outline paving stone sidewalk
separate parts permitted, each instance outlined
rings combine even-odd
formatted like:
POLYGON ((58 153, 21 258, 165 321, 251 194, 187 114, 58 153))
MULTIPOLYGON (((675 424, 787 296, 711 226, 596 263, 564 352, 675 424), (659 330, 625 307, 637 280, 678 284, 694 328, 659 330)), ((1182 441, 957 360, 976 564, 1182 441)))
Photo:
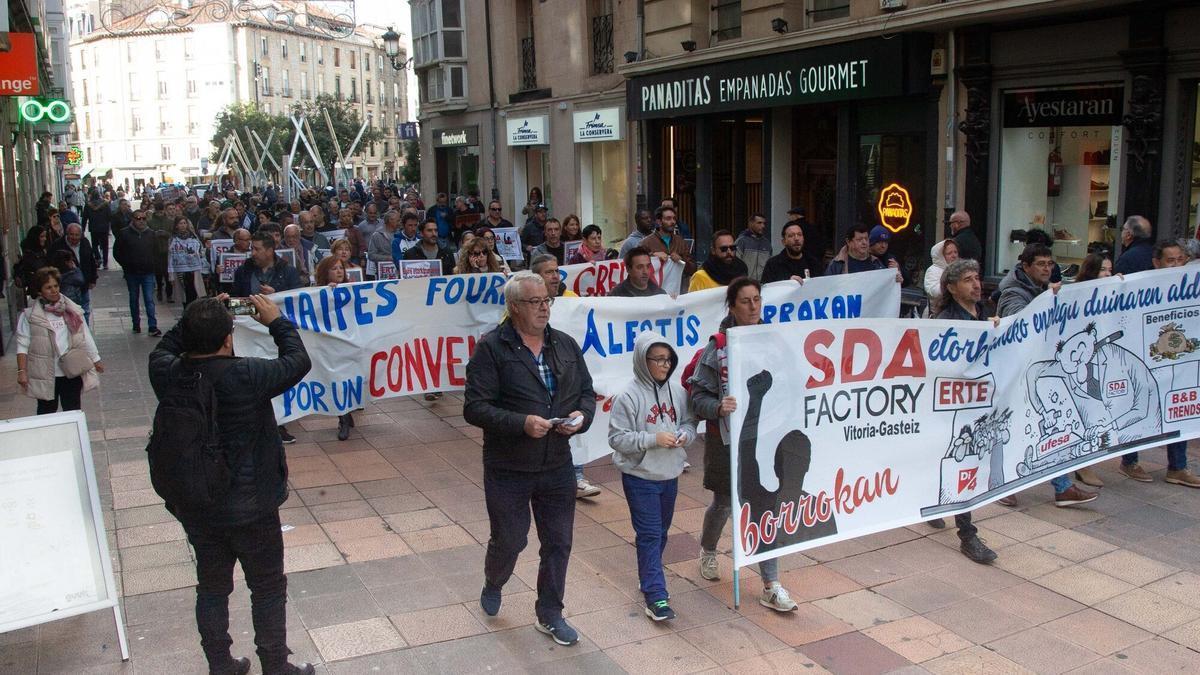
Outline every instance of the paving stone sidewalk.
MULTIPOLYGON (((651 623, 642 613, 632 532, 617 470, 605 460, 587 468, 588 478, 604 488, 597 498, 579 501, 566 599, 568 618, 583 635, 577 647, 561 648, 532 629, 538 541, 532 530, 498 617, 487 618, 477 605, 488 525, 483 499, 480 431, 464 423, 459 394, 433 402, 401 397, 366 406, 348 442, 336 441, 336 418, 311 417, 289 426, 300 442, 287 448, 292 495, 284 506, 289 640, 296 659, 313 661, 324 673, 627 672, 993 673, 1200 673, 1200 492, 1162 483, 1164 452, 1141 453, 1157 483, 1135 484, 1116 473, 1116 459, 1096 467, 1106 483, 1099 500, 1082 508, 1056 509, 1048 485, 1027 490, 1017 510, 991 505, 975 512, 981 535, 1000 555, 991 568, 973 564, 958 553, 955 532, 914 525, 782 558, 782 581, 801 605, 794 613, 778 614, 757 605, 754 570, 744 570, 741 611, 732 610, 729 557, 722 556, 722 582, 700 579, 698 534, 709 496, 696 469, 683 475, 666 559, 672 604, 680 617, 669 625, 651 623)), ((124 284, 118 271, 108 271, 94 294, 96 339, 107 367, 101 389, 84 395, 107 532, 132 651, 132 661, 121 663, 111 612, 99 612, 0 635, 0 673, 206 673, 193 618, 194 565, 182 531, 150 488, 143 446, 155 404, 144 370, 154 338, 130 333, 124 284)), ((239 580, 230 601, 234 654, 254 656, 248 592, 239 580)), ((0 361, 0 418, 29 415, 35 407, 16 387, 12 351, 0 361)), ((175 324, 180 305, 158 305, 163 330, 175 324)), ((701 467, 702 444, 689 450, 692 465, 701 467)))

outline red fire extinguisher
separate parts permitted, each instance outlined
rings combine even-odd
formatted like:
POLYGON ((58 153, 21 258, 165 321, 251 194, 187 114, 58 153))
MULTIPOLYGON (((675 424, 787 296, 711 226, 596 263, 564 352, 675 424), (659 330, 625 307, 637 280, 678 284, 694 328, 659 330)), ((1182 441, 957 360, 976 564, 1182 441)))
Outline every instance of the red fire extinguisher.
POLYGON ((1061 154, 1058 146, 1055 146, 1050 152, 1048 159, 1048 172, 1047 195, 1051 197, 1056 197, 1060 195, 1063 182, 1063 163, 1061 154))

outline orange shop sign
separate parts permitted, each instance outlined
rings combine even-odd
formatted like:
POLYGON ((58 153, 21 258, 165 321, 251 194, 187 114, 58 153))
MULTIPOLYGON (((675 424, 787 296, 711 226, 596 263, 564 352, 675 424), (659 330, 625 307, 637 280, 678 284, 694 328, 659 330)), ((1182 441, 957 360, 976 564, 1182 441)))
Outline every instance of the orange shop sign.
POLYGON ((0 52, 0 96, 33 96, 39 94, 39 85, 36 43, 33 33, 8 33, 11 49, 6 52, 0 52))
POLYGON ((898 233, 908 227, 913 213, 913 206, 907 189, 896 183, 891 183, 880 192, 877 209, 881 224, 894 233, 898 233))

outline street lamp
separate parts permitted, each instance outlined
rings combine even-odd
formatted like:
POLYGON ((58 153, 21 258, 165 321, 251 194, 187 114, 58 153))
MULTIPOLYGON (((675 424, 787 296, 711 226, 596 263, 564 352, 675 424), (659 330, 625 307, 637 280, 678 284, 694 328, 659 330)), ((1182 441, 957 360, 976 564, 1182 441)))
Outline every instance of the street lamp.
POLYGON ((398 62, 397 58, 400 54, 400 36, 390 25, 381 37, 384 43, 385 52, 389 59, 392 66, 395 70, 402 70, 412 61, 411 57, 403 62, 398 62))

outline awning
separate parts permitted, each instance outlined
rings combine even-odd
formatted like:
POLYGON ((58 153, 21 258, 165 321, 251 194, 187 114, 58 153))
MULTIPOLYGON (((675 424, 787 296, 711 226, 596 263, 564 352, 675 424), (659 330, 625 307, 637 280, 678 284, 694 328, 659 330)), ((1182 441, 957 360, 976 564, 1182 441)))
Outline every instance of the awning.
POLYGON ((100 177, 104 176, 110 172, 111 172, 111 168, 101 167, 93 167, 83 172, 80 176, 86 177, 93 174, 100 177))

